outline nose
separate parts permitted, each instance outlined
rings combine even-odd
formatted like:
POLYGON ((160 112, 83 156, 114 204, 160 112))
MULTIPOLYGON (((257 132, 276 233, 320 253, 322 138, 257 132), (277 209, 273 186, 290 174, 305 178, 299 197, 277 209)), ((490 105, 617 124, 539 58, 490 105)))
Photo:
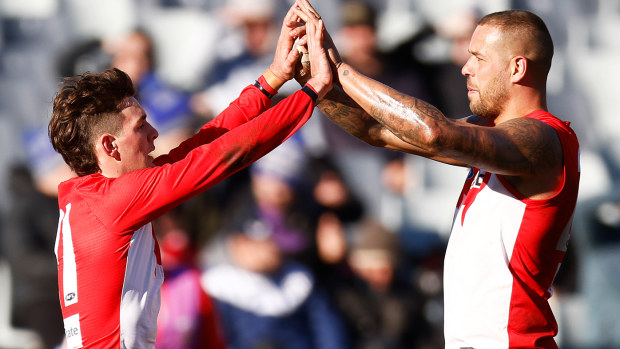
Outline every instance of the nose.
POLYGON ((470 56, 466 63, 463 66, 461 70, 461 74, 466 77, 468 77, 472 75, 471 66, 472 59, 475 57, 471 56, 470 56))
POLYGON ((149 123, 149 127, 151 128, 150 137, 151 135, 151 141, 154 141, 159 135, 158 131, 149 123))

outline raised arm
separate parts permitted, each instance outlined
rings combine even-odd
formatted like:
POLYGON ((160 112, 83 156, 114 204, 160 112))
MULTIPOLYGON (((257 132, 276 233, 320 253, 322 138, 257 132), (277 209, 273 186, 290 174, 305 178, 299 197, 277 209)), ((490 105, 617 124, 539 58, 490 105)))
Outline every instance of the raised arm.
MULTIPOLYGON (((324 36, 324 44, 334 72, 334 87, 318 105, 323 114, 350 134, 373 146, 388 148, 431 158, 435 160, 462 166, 467 165, 452 159, 443 157, 437 154, 433 154, 413 144, 405 142, 374 118, 354 100, 344 92, 338 78, 337 69, 343 62, 329 34, 326 30, 324 36)), ((297 16, 304 21, 317 22, 320 16, 307 1, 297 1, 298 7, 294 9, 297 16)), ((300 38, 297 44, 302 45, 306 44, 306 27, 297 25, 289 22, 290 36, 300 38)), ((299 74, 294 77, 301 85, 306 83, 308 76, 299 74)))
POLYGON ((122 191, 121 197, 127 202, 120 204, 128 207, 132 205, 132 214, 117 219, 118 224, 133 227, 155 218, 170 207, 209 188, 255 161, 282 143, 300 128, 310 117, 316 104, 332 87, 332 71, 325 50, 322 45, 323 35, 323 23, 318 21, 316 27, 312 24, 308 25, 308 46, 310 62, 314 67, 309 80, 304 87, 253 119, 223 134, 207 144, 196 147, 180 160, 173 163, 128 173, 118 179, 115 186, 109 190, 122 191), (128 192, 126 188, 132 188, 133 192, 128 192))
MULTIPOLYGON (((338 77, 344 91, 370 115, 382 125, 381 133, 389 132, 405 143, 419 149, 411 152, 449 163, 465 164, 508 176, 531 177, 548 174, 557 170, 562 151, 557 135, 551 127, 537 120, 520 117, 509 119, 494 127, 486 127, 482 118, 474 116, 456 121, 448 118, 432 105, 419 99, 405 95, 389 87, 360 74, 344 62, 338 68, 338 77)), ((388 137, 381 135, 381 140, 388 137)))
MULTIPOLYGON (((400 138, 374 118, 350 97, 339 87, 334 87, 321 102, 318 107, 328 118, 350 134, 373 146, 386 148, 405 152, 425 157, 453 165, 466 166, 467 164, 436 154, 431 153, 413 144, 408 143, 400 138)), ((472 116, 471 119, 465 118, 458 122, 473 122, 474 119, 479 119, 472 116)))
POLYGON ((169 153, 159 157, 153 162, 157 165, 174 162, 184 158, 190 151, 201 145, 209 143, 224 134, 258 116, 270 107, 272 103, 269 97, 275 95, 281 86, 287 81, 293 78, 295 71, 295 65, 300 56, 298 50, 292 50, 294 39, 289 34, 289 24, 297 22, 297 17, 292 6, 283 20, 281 32, 279 36, 273 61, 270 66, 257 80, 258 86, 249 86, 243 90, 238 98, 233 101, 216 117, 204 125, 197 134, 183 142, 169 153))
MULTIPOLYGON (((150 221, 179 203, 203 192, 255 161, 278 146, 304 125, 311 115, 316 103, 313 93, 305 86, 301 91, 297 91, 257 117, 227 132, 210 143, 195 148, 182 159, 173 163, 131 172, 119 177, 107 188, 106 194, 116 199, 104 201, 127 207, 124 214, 115 218, 114 223, 121 227, 128 227, 134 229, 150 221)), ((98 208, 105 211, 105 207, 98 208)))
MULTIPOLYGON (((329 55, 337 71, 336 81, 350 100, 337 92, 330 94, 321 107, 331 119, 343 127, 347 131, 371 144, 416 154, 451 164, 473 166, 504 175, 528 178, 555 177, 561 170, 561 158, 562 152, 559 140, 553 129, 540 121, 527 118, 515 117, 493 127, 486 127, 488 123, 479 117, 473 116, 459 120, 453 120, 446 117, 436 108, 427 102, 401 93, 362 74, 342 61, 332 60, 338 55, 329 55), (370 115, 376 122, 369 119, 370 115), (358 107, 366 112, 359 111, 358 107)), ((297 14, 305 21, 317 21, 320 17, 306 0, 295 0, 298 5, 297 14)))

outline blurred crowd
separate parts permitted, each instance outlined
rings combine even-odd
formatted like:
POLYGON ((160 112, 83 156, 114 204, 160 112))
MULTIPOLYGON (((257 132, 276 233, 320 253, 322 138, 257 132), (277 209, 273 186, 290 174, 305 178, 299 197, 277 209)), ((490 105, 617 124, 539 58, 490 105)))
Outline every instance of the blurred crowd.
MULTIPOLYGON (((444 251, 460 186, 468 170, 365 145, 332 123, 317 110, 306 126, 272 153, 203 194, 154 221, 166 273, 156 348, 217 348, 260 349, 297 348, 422 349, 443 348, 442 268, 444 251)), ((117 67, 129 74, 137 89, 137 97, 160 136, 156 139, 156 153, 164 154, 220 112, 271 63, 281 20, 291 2, 284 0, 122 0, 91 1, 67 0, 2 0, 0 8, 0 154, 0 348, 54 348, 60 346, 64 336, 57 291, 57 273, 54 252, 58 215, 56 185, 72 175, 46 138, 51 103, 62 77, 117 67)), ((459 70, 467 59, 469 38, 481 14, 511 8, 535 10, 547 23, 557 47, 548 88, 550 112, 573 123, 581 142, 582 185, 568 254, 556 280, 552 302, 560 327, 560 348, 620 348, 620 203, 620 128, 613 125, 615 84, 620 75, 615 63, 620 56, 620 44, 612 34, 620 29, 620 2, 612 0, 487 1, 342 0, 313 2, 325 21, 345 61, 363 73, 402 92, 432 102, 450 118, 469 115, 465 81, 459 70)), ((300 88, 294 80, 283 87, 274 102, 300 88)))

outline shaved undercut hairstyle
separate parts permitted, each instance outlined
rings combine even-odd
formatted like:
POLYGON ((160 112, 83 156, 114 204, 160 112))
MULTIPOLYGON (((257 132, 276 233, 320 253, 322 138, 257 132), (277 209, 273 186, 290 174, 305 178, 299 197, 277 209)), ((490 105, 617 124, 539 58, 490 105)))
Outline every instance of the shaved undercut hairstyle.
POLYGON ((48 128, 49 137, 55 150, 62 155, 63 159, 78 176, 93 174, 100 171, 95 151, 95 145, 98 138, 105 133, 117 135, 122 131, 123 117, 121 113, 123 100, 136 94, 131 80, 127 74, 118 69, 114 68, 98 73, 88 73, 75 77, 65 78, 59 91, 54 99, 52 115, 48 128))
POLYGON ((549 72, 554 51, 553 42, 547 27, 542 19, 534 13, 523 10, 509 10, 489 14, 480 19, 478 26, 489 25, 498 27, 509 42, 520 43, 520 51, 526 58, 538 66, 545 75, 549 72))

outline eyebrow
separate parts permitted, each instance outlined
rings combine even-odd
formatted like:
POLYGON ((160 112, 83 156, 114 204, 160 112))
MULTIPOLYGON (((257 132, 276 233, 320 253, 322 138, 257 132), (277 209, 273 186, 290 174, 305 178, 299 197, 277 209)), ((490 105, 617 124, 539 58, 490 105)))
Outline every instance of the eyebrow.
POLYGON ((486 56, 481 53, 481 52, 473 50, 473 51, 468 49, 468 52, 472 55, 479 58, 483 58, 486 56))
POLYGON ((146 113, 142 113, 142 114, 139 118, 134 121, 133 125, 139 125, 143 124, 146 120, 147 116, 146 113))

